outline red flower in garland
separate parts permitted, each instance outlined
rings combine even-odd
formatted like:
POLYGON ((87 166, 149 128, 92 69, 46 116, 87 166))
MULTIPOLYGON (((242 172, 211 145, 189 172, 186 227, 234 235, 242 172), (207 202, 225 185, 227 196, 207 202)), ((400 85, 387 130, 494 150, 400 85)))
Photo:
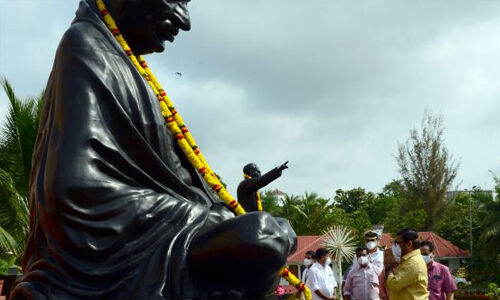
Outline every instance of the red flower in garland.
POLYGON ((299 291, 300 292, 304 291, 305 289, 306 288, 304 283, 300 282, 300 283, 297 288, 299 291))
POLYGON ((289 273, 289 270, 285 268, 282 273, 282 277, 288 277, 289 273))

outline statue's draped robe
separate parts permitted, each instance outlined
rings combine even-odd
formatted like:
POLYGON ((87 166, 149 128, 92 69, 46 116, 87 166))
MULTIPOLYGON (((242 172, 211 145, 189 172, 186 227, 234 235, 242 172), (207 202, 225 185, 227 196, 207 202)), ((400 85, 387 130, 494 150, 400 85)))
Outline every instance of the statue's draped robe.
POLYGON ((174 299, 183 297, 183 291, 191 289, 186 266, 186 253, 191 239, 206 223, 213 200, 196 172, 187 162, 165 127, 156 98, 151 89, 135 68, 100 18, 92 1, 81 2, 75 20, 60 42, 44 98, 44 104, 33 161, 30 192, 31 210, 30 235, 23 264, 24 274, 14 290, 14 299, 174 299))

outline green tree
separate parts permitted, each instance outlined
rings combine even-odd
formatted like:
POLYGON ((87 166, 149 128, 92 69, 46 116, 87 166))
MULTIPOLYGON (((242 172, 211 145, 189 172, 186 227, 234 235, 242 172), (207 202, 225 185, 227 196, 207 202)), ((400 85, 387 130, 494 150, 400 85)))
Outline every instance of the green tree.
POLYGON ((0 256, 4 257, 11 253, 19 255, 24 247, 28 226, 28 187, 31 168, 31 161, 39 123, 42 100, 41 96, 24 100, 19 99, 15 94, 13 89, 6 79, 1 79, 0 82, 8 99, 10 106, 6 120, 1 129, 0 136, 0 256))
MULTIPOLYGON (((446 194, 457 174, 458 164, 449 153, 444 144, 444 134, 443 117, 426 111, 423 117, 420 131, 416 129, 411 129, 409 139, 403 144, 399 144, 399 150, 396 158, 399 167, 399 171, 405 191, 408 207, 401 206, 402 209, 407 209, 406 214, 415 214, 412 210, 423 210, 425 214, 425 219, 420 230, 432 230, 436 226, 449 204, 446 194)), ((424 216, 421 212, 416 212, 419 218, 424 216)))
POLYGON ((480 233, 480 207, 470 193, 462 192, 456 195, 453 201, 453 203, 446 212, 443 217, 437 228, 437 233, 459 247, 468 250, 470 247, 470 220, 472 220, 473 238, 473 244, 477 246, 477 238, 480 233))
POLYGON ((487 214, 481 220, 481 232, 480 239, 484 244, 481 250, 481 254, 485 257, 492 257, 496 258, 499 254, 500 236, 500 180, 497 176, 493 175, 493 178, 495 183, 496 199, 489 201, 485 201, 484 210, 487 214))
POLYGON ((260 192, 263 209, 265 211, 273 215, 277 215, 280 211, 280 207, 278 201, 278 197, 275 196, 272 192, 273 191, 265 191, 264 193, 260 192))
POLYGON ((345 212, 350 213, 363 209, 367 206, 375 202, 376 195, 371 192, 366 192, 364 188, 360 187, 344 191, 343 189, 336 190, 336 194, 334 198, 335 203, 337 207, 342 208, 345 212))
POLYGON ((486 193, 479 188, 475 188, 471 192, 460 192, 454 197, 453 202, 442 218, 437 228, 437 233, 461 248, 470 251, 471 241, 473 250, 472 264, 469 274, 473 281, 481 281, 495 274, 500 275, 497 265, 498 247, 499 239, 497 231, 495 234, 495 227, 498 222, 499 214, 498 199, 493 199, 492 193, 486 193))
MULTIPOLYGON (((305 193, 305 195, 300 197, 296 197, 295 201, 291 207, 293 209, 293 213, 289 214, 295 216, 291 222, 293 227, 298 235, 318 235, 327 228, 334 218, 333 208, 328 199, 321 198, 315 193, 305 193)), ((285 214, 283 217, 287 217, 285 214)))
POLYGON ((386 219, 389 217, 392 210, 397 204, 401 198, 401 193, 402 187, 399 181, 394 180, 389 183, 385 185, 381 193, 376 196, 373 201, 368 202, 365 209, 369 216, 371 224, 385 224, 386 219))

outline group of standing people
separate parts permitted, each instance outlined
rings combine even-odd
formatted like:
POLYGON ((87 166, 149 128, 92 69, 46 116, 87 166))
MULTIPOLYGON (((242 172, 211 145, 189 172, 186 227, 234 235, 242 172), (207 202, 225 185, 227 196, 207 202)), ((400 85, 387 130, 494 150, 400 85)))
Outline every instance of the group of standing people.
MULTIPOLYGON (((433 300, 454 300, 454 292, 457 288, 453 278, 448 268, 438 262, 434 261, 434 244, 430 241, 419 241, 417 230, 406 228, 398 232, 393 247, 384 251, 378 247, 380 236, 377 232, 369 231, 365 233, 365 245, 358 247, 352 264, 344 274, 342 285, 339 287, 344 298, 348 300, 422 300, 426 299, 433 300)), ((337 299, 337 285, 330 267, 330 255, 326 249, 320 248, 315 251, 308 251, 304 260, 306 267, 301 278, 311 290, 313 300, 330 300, 337 299)))

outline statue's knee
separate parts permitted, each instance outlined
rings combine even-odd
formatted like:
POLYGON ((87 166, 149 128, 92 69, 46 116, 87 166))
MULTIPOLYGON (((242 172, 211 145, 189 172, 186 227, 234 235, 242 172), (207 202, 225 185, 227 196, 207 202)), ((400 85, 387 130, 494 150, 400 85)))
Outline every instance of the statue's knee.
POLYGON ((284 219, 278 219, 266 213, 257 212, 255 213, 249 213, 241 217, 240 221, 241 229, 245 231, 241 233, 249 247, 259 247, 264 251, 274 252, 278 255, 286 257, 296 249, 296 236, 288 221, 284 219))

